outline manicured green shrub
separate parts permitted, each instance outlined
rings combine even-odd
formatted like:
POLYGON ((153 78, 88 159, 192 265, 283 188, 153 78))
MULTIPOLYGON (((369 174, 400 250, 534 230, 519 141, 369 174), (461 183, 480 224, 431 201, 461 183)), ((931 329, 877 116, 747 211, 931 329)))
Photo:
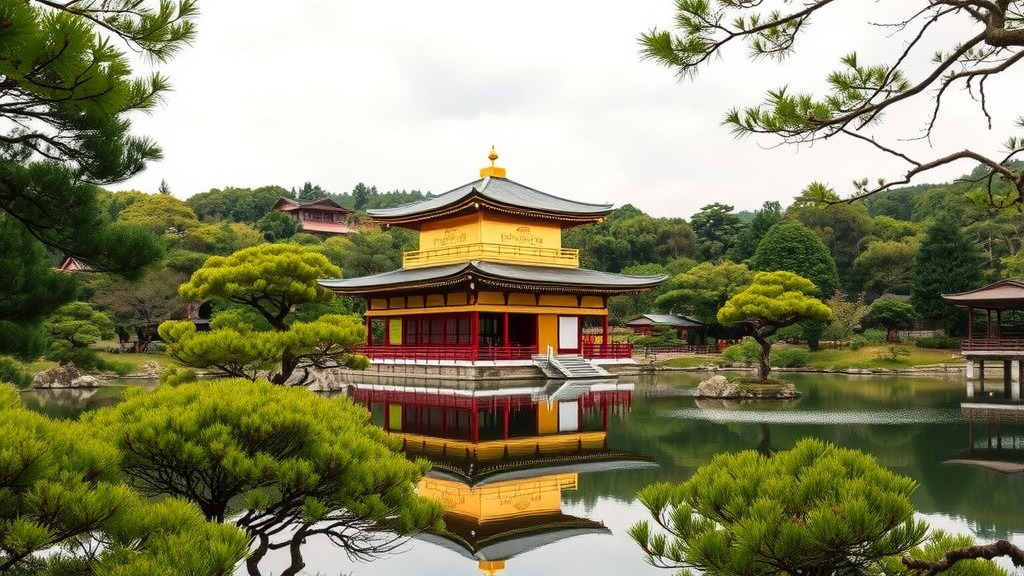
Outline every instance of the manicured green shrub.
POLYGON ((891 361, 895 361, 902 357, 912 355, 909 349, 903 346, 897 345, 891 345, 882 350, 878 351, 877 356, 880 360, 891 361))
POLYGON ((810 353, 807 349, 795 347, 787 347, 771 351, 770 357, 770 364, 774 367, 791 368, 807 366, 810 353))
POLYGON ((71 363, 82 372, 108 371, 123 376, 131 373, 136 368, 132 363, 106 360, 98 355, 95 350, 88 348, 75 348, 65 341, 54 341, 45 357, 49 360, 56 361, 62 364, 71 363))
POLYGON ((723 361, 727 363, 741 363, 751 365, 757 361, 760 348, 756 342, 750 339, 746 339, 742 342, 728 347, 723 351, 721 356, 723 361))
POLYGON ((866 329, 861 334, 867 344, 873 345, 886 343, 887 330, 881 329, 866 329))
POLYGON ((88 372, 98 370, 102 361, 99 357, 96 351, 88 348, 78 348, 72 347, 67 341, 53 341, 45 357, 49 360, 58 362, 62 364, 72 363, 79 370, 88 372))
POLYGON ((858 350, 862 348, 867 344, 867 340, 862 334, 856 334, 851 337, 850 342, 849 342, 851 350, 858 350))
POLYGON ((190 368, 185 368, 171 365, 165 368, 160 372, 159 376, 161 384, 165 384, 171 386, 179 386, 177 385, 198 381, 197 371, 190 368))
POLYGON ((19 389, 26 389, 32 387, 32 376, 20 368, 18 364, 9 358, 4 357, 0 359, 0 382, 6 382, 12 384, 19 389))
POLYGON ((960 340, 957 338, 945 335, 936 335, 917 339, 914 341, 914 345, 921 348, 940 349, 959 349, 960 345, 960 340))

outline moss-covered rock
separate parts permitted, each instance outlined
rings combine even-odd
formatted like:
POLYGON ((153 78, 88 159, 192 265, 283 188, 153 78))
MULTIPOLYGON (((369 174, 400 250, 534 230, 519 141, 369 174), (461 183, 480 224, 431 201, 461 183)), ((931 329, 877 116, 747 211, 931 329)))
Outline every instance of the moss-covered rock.
POLYGON ((763 381, 753 380, 731 380, 722 375, 716 375, 699 383, 697 388, 696 397, 701 398, 756 399, 785 399, 798 398, 801 394, 791 382, 772 380, 763 381))

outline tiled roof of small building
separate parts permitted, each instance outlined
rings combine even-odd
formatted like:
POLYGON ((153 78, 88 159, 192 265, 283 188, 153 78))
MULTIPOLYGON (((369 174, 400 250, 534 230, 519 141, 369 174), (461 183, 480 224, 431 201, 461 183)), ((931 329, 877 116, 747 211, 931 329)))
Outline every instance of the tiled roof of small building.
POLYGON ((314 209, 331 212, 340 212, 346 214, 352 213, 352 211, 338 204, 333 200, 329 198, 323 198, 315 200, 303 201, 285 197, 280 197, 272 209, 284 212, 290 212, 301 208, 314 209))
POLYGON ((626 323, 626 325, 666 325, 676 327, 702 327, 701 323, 681 315, 669 314, 644 314, 639 317, 626 323))

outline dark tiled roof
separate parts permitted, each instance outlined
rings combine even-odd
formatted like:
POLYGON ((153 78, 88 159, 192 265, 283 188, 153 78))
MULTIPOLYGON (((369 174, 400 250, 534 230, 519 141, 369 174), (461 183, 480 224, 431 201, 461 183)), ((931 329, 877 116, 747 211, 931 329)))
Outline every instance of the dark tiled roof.
POLYGON ((628 325, 647 325, 656 324, 680 327, 702 327, 701 323, 681 315, 669 314, 644 314, 639 317, 626 323, 628 325))
POLYGON ((352 213, 352 211, 338 204, 329 198, 324 198, 308 201, 300 201, 290 198, 284 197, 280 197, 272 208, 279 211, 288 212, 302 208, 317 209, 322 211, 335 212, 340 212, 346 214, 352 213))
POLYGON ((609 214, 613 208, 611 204, 594 204, 579 202, 553 196, 504 178, 486 177, 433 197, 396 207, 368 210, 369 216, 380 221, 405 220, 411 217, 425 216, 454 209, 475 198, 496 203, 507 207, 542 212, 583 216, 591 216, 596 219, 609 214))
POLYGON ((960 293, 950 294, 943 294, 942 297, 946 302, 957 306, 993 309, 1024 309, 1024 281, 1012 280, 1003 280, 981 288, 960 293))
POLYGON ((470 559, 488 561, 505 560, 541 547, 564 539, 587 534, 612 534, 601 522, 559 513, 536 514, 482 523, 452 514, 445 515, 445 530, 438 532, 424 532, 417 534, 415 538, 446 548, 470 559))
POLYGON ((404 269, 351 279, 324 279, 317 281, 321 286, 343 294, 364 294, 393 290, 397 288, 426 288, 466 283, 476 280, 481 284, 513 289, 539 286, 558 291, 569 292, 616 293, 646 291, 655 287, 666 279, 667 275, 649 276, 635 276, 582 269, 493 263, 485 261, 471 261, 464 263, 420 268, 404 269))

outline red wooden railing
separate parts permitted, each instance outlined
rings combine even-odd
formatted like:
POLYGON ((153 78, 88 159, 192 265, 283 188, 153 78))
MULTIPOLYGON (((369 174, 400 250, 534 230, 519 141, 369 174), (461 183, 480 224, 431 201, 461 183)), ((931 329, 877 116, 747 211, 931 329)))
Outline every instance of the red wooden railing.
POLYGON ((471 345, 392 346, 371 345, 356 346, 356 352, 367 356, 372 359, 409 360, 456 361, 493 360, 516 360, 529 359, 537 353, 537 346, 482 346, 475 350, 471 345))
MULTIPOLYGON (((481 346, 476 350, 470 345, 389 346, 377 345, 363 345, 355 348, 356 353, 363 354, 372 359, 397 360, 453 361, 502 360, 527 360, 539 353, 537 346, 481 346)), ((607 359, 630 358, 633 350, 631 344, 612 343, 607 345, 597 344, 583 344, 580 353, 588 359, 607 359)))
POLYGON ((608 359, 631 358, 633 353, 633 346, 629 343, 611 343, 607 344, 589 343, 584 343, 581 348, 580 352, 583 357, 590 359, 608 359))
POLYGON ((1018 337, 974 337, 961 339, 961 349, 965 351, 1024 351, 1024 338, 1018 337))

